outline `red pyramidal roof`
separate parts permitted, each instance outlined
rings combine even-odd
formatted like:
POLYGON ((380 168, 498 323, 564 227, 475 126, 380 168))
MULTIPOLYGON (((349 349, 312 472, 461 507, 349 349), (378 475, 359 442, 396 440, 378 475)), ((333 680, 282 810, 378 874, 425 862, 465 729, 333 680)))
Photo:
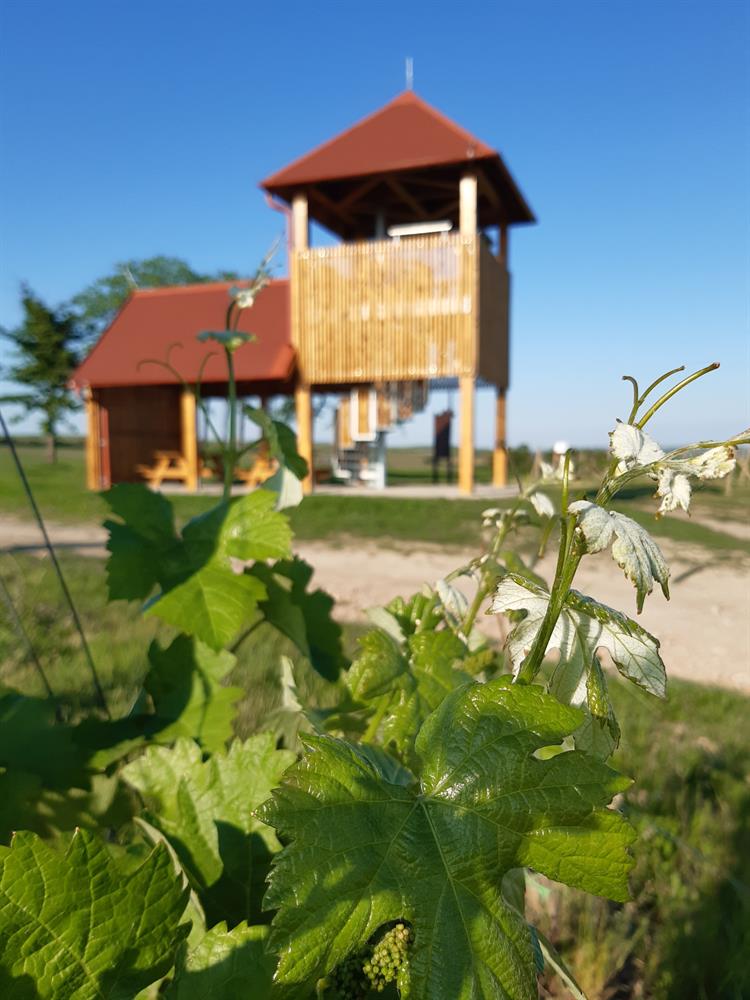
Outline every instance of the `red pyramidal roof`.
POLYGON ((372 114, 264 180, 261 187, 289 201, 295 190, 325 182, 436 167, 463 166, 474 161, 486 165, 493 182, 504 193, 512 222, 534 221, 534 217, 498 153, 485 143, 451 120, 411 91, 406 91, 372 114))
POLYGON ((475 159, 496 157, 497 153, 480 140, 450 120, 411 91, 405 91, 383 107, 263 181, 262 186, 268 190, 326 180, 429 166, 448 164, 475 159))
MULTIPOLYGON (((227 382, 226 365, 216 344, 198 342, 197 335, 202 331, 223 329, 232 281, 134 291, 91 351, 75 372, 71 381, 75 388, 91 387, 175 384, 176 378, 162 366, 144 362, 148 359, 166 361, 169 352, 171 362, 187 382, 196 382, 204 357, 213 350, 216 355, 205 365, 201 381, 208 385, 227 382)), ((238 329, 256 336, 256 341, 238 350, 235 356, 236 375, 239 382, 284 382, 293 374, 294 356, 290 334, 288 280, 272 280, 258 295, 252 307, 242 312, 238 329)))

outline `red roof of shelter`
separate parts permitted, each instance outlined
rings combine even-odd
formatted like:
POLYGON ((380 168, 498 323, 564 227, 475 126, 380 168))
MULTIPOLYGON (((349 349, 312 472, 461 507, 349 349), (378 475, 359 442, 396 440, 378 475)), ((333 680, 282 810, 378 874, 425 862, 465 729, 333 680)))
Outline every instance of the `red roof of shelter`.
MULTIPOLYGON (((202 375, 202 383, 226 383, 226 366, 218 345, 197 341, 197 334, 205 330, 222 330, 231 289, 237 283, 221 282, 134 291, 73 376, 72 383, 78 388, 88 385, 93 387, 171 384, 176 379, 161 366, 141 363, 146 359, 166 360, 171 344, 180 344, 171 351, 171 362, 187 382, 195 382, 202 360, 211 349, 221 353, 207 363, 202 375)), ((235 356, 236 380, 243 382, 288 380, 293 371, 294 351, 291 345, 288 280, 273 280, 258 295, 252 307, 241 314, 239 330, 257 335, 256 341, 238 350, 235 356)))
POLYGON ((411 91, 406 91, 372 114, 264 180, 261 187, 288 200, 296 190, 323 182, 434 167, 483 162, 491 176, 506 189, 506 200, 513 216, 510 221, 534 221, 534 217, 498 153, 485 143, 455 123, 411 91))

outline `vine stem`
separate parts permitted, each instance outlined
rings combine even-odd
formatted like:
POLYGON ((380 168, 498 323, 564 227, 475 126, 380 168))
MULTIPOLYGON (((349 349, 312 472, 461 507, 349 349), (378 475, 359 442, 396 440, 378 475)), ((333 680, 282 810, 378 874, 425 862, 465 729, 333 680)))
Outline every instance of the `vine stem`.
POLYGON ((363 742, 368 742, 372 740, 376 734, 381 722, 385 716, 388 708, 388 702, 385 697, 381 704, 372 717, 363 736, 363 742))
POLYGON ((568 514, 570 464, 571 452, 567 451, 565 458, 563 477, 561 507, 561 536, 555 575, 546 611, 539 630, 528 654, 522 663, 516 679, 517 683, 525 684, 533 681, 541 666, 548 644, 560 615, 582 556, 584 552, 576 550, 575 518, 568 514))
POLYGON ((224 502, 230 500, 232 487, 234 480, 235 465, 237 460, 236 433, 236 403, 237 397, 234 365, 232 351, 225 348, 228 372, 229 437, 224 463, 224 485, 222 498, 224 502))
MULTIPOLYGON (((508 534, 513 524, 513 518, 522 503, 528 499, 533 490, 531 487, 526 490, 520 489, 519 494, 515 502, 504 514, 502 518, 502 525, 495 538, 488 554, 495 557, 498 551, 508 534)), ((484 581, 478 588, 461 628, 462 633, 467 639, 483 602, 489 595, 495 581, 494 577, 489 577, 485 574, 484 581)))
POLYGON ((665 393, 655 402, 638 422, 637 426, 642 429, 655 413, 671 398, 689 384, 706 374, 720 368, 719 362, 715 362, 695 372, 678 383, 665 393))

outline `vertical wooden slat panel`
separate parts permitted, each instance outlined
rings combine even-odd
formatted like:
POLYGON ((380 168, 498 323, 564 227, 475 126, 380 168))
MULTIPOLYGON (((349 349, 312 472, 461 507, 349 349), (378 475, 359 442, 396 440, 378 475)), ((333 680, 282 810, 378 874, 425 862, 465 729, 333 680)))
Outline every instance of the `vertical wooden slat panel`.
POLYGON ((293 339, 306 383, 370 382, 381 379, 406 380, 476 374, 478 302, 477 289, 480 254, 477 236, 440 235, 302 250, 292 254, 292 297, 293 339))

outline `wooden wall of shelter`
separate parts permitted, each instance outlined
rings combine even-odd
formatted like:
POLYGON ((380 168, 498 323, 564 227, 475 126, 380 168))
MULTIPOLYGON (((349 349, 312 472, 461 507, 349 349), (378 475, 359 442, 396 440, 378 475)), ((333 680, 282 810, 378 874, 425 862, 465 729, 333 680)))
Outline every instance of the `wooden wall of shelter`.
POLYGON ((150 465, 156 452, 178 452, 186 456, 196 468, 194 481, 197 486, 197 440, 194 397, 177 385, 155 386, 103 387, 88 391, 86 404, 88 425, 87 482, 90 489, 108 488, 111 483, 141 481, 143 477, 138 466, 150 465))

